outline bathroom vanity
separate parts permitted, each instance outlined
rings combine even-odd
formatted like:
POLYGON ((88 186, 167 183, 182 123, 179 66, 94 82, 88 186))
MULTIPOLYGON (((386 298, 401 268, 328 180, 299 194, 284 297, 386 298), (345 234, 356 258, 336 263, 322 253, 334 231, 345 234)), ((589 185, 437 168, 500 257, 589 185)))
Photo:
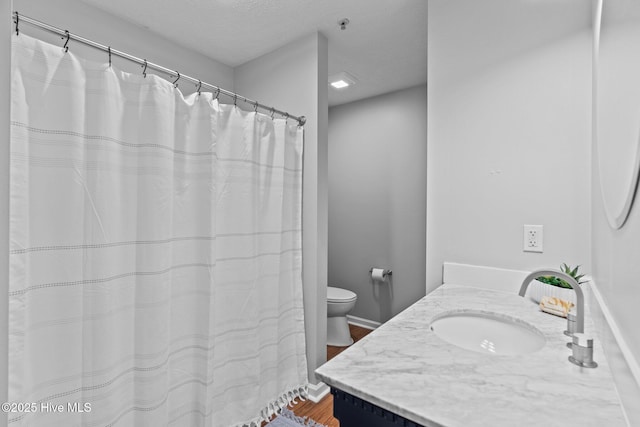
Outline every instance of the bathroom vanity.
MULTIPOLYGON (((572 352, 565 344, 571 340, 562 333, 566 328, 566 319, 541 312, 535 303, 519 295, 446 283, 316 370, 318 377, 331 386, 334 397, 334 413, 343 427, 366 427, 497 426, 625 426, 626 422, 607 362, 597 339, 594 348, 594 358, 598 365, 595 369, 582 368, 567 361, 572 352), (486 314, 527 329, 542 338, 542 344, 531 347, 516 345, 515 350, 504 353, 502 345, 487 344, 485 350, 473 351, 444 340, 431 329, 439 319, 466 314, 473 316, 486 314)), ((586 332, 593 332, 592 322, 587 318, 585 324, 586 332)))

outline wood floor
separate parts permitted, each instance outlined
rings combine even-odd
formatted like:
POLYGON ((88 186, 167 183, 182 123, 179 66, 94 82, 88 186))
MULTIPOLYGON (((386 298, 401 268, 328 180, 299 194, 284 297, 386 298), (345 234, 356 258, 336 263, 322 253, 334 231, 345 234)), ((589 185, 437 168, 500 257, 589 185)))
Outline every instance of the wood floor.
MULTIPOLYGON (((339 421, 333 417, 333 396, 329 394, 316 404, 308 400, 289 407, 297 416, 304 416, 309 417, 319 423, 331 427, 339 427, 339 421)), ((349 324, 351 335, 356 342, 371 332, 371 330, 349 324)), ((331 359, 349 347, 341 347, 327 346, 327 360, 331 359)))

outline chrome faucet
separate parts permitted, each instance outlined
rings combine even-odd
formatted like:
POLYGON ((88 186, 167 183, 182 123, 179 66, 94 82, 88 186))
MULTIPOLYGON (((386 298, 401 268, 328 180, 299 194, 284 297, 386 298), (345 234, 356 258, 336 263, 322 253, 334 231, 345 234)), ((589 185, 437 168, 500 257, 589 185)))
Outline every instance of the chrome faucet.
POLYGON ((519 295, 524 297, 529 284, 535 279, 541 276, 552 275, 567 281, 572 287, 576 294, 576 320, 575 333, 584 333, 584 294, 577 281, 569 275, 563 272, 551 269, 541 269, 533 272, 526 276, 522 283, 519 293, 519 295))
POLYGON ((568 314, 568 327, 566 333, 572 337, 572 343, 568 343, 567 346, 572 349, 572 355, 568 357, 569 362, 584 368, 595 368, 599 365, 593 359, 593 339, 584 334, 584 295, 582 290, 577 281, 569 275, 561 271, 550 269, 543 269, 534 271, 524 278, 520 289, 519 295, 524 297, 529 284, 538 277, 548 275, 552 275, 567 281, 572 287, 576 294, 576 314, 574 323, 572 314, 568 314), (573 325, 575 322, 575 329, 573 325))

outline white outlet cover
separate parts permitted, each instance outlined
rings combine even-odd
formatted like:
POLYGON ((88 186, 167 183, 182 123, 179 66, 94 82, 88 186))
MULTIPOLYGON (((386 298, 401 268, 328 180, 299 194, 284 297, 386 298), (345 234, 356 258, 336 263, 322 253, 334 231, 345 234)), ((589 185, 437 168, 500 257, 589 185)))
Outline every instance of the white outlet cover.
POLYGON ((526 225, 526 223, 523 227, 523 251, 530 252, 543 253, 543 225, 526 225))

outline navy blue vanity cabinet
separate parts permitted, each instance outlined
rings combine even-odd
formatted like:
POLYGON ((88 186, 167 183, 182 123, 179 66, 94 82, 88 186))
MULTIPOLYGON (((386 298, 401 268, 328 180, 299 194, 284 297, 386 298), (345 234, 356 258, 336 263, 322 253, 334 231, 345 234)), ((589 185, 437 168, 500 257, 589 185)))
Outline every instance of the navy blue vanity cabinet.
POLYGON ((424 426, 408 420, 394 413, 379 407, 359 398, 335 388, 331 388, 331 393, 333 396, 333 407, 334 417, 340 421, 340 427, 424 427, 424 426))

